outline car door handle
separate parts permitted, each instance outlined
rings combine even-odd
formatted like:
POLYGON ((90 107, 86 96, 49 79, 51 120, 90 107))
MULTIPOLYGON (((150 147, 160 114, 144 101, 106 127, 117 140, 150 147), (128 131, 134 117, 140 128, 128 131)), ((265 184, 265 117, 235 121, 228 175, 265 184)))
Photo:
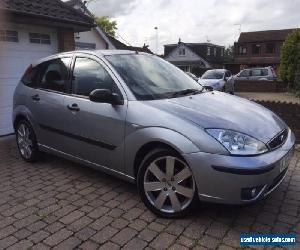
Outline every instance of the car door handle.
POLYGON ((71 105, 67 105, 67 108, 72 111, 80 111, 80 109, 77 104, 73 104, 71 105))
POLYGON ((34 101, 40 101, 40 98, 38 94, 36 94, 31 97, 34 101))

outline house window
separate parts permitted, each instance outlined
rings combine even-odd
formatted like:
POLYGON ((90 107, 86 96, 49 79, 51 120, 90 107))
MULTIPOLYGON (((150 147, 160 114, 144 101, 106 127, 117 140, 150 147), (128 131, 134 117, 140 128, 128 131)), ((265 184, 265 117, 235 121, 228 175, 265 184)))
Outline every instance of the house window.
POLYGON ((253 44, 252 47, 252 54, 255 55, 259 55, 261 52, 261 45, 259 44, 253 44))
POLYGON ((275 44, 273 43, 267 43, 266 46, 266 53, 271 54, 275 53, 275 44))
POLYGON ((238 50, 239 55, 242 55, 247 53, 247 49, 246 46, 241 45, 240 47, 239 45, 239 52, 238 50))
POLYGON ((184 48, 180 48, 178 53, 180 54, 178 55, 184 56, 185 54, 185 49, 184 48))
POLYGON ((0 30, 0 41, 13 42, 17 42, 19 41, 18 37, 18 33, 17 31, 7 30, 0 30))
POLYGON ((96 49, 96 44, 94 43, 89 43, 79 42, 75 42, 75 50, 92 50, 96 49))
POLYGON ((207 47, 207 55, 209 56, 211 53, 211 48, 209 47, 207 47))
POLYGON ((34 33, 29 33, 30 43, 43 44, 51 44, 51 42, 50 35, 46 34, 34 33))
POLYGON ((217 48, 214 48, 214 56, 218 55, 217 54, 217 48))
POLYGON ((221 49, 221 57, 225 56, 224 55, 224 49, 221 49))

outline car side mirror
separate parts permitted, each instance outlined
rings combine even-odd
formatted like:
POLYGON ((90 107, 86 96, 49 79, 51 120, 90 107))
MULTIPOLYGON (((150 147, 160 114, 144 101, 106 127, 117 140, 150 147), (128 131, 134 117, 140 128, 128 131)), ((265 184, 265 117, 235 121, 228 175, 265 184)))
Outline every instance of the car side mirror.
POLYGON ((214 90, 213 87, 209 86, 203 86, 205 90, 212 91, 214 90))
POLYGON ((113 105, 122 105, 125 103, 117 93, 112 93, 111 90, 107 89, 95 89, 90 93, 89 98, 92 102, 105 103, 109 103, 113 105))

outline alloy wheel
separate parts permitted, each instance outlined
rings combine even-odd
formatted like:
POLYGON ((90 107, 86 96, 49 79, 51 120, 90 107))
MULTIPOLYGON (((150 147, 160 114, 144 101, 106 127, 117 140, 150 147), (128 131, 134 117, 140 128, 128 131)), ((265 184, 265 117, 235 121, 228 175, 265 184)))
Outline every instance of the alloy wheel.
POLYGON ((32 141, 29 127, 24 123, 21 123, 17 131, 17 140, 20 152, 22 156, 26 159, 30 159, 32 155, 33 151, 33 143, 32 141))
POLYGON ((173 156, 166 156, 155 159, 147 168, 144 177, 144 190, 147 198, 150 203, 157 209, 162 212, 167 213, 174 213, 179 212, 183 210, 190 205, 193 200, 195 191, 195 182, 191 171, 185 162, 178 158, 173 156))

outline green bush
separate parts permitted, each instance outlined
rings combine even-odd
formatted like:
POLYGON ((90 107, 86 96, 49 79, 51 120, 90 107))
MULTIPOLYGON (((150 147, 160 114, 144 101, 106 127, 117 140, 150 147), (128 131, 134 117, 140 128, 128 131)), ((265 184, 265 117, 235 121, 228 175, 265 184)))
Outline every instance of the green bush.
POLYGON ((294 31, 289 34, 282 46, 280 54, 280 64, 279 73, 281 80, 282 80, 288 83, 288 85, 289 89, 294 90, 300 89, 300 75, 299 77, 300 71, 300 59, 299 61, 300 53, 300 31, 299 29, 295 29, 294 31))

